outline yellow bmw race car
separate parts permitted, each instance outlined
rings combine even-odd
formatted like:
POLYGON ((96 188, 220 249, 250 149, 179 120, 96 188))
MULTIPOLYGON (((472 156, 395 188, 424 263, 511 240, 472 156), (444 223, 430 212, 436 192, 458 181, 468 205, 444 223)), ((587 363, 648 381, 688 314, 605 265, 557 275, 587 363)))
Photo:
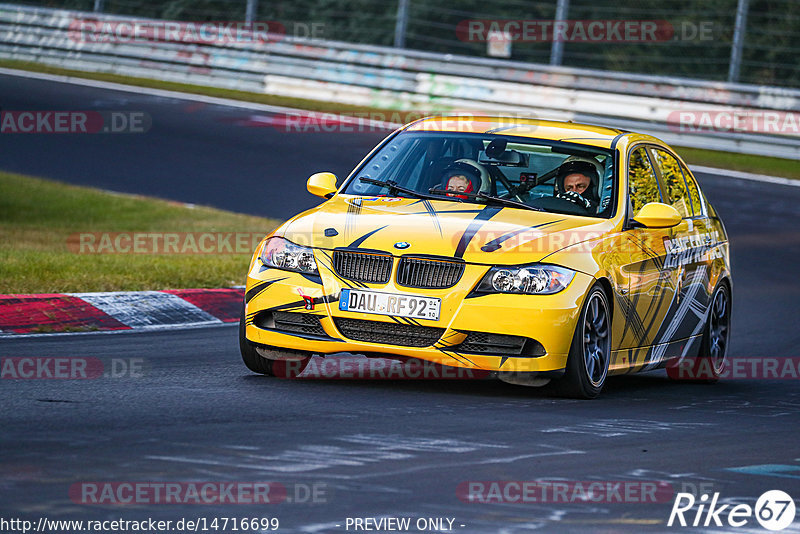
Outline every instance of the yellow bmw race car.
POLYGON ((276 374, 276 367, 292 361, 296 375, 313 356, 343 352, 400 359, 413 358, 445 365, 490 371, 506 381, 539 385, 549 382, 565 395, 584 398, 597 397, 609 375, 646 371, 666 366, 706 372, 702 376, 712 382, 722 371, 729 341, 732 287, 727 232, 686 165, 665 143, 651 136, 602 127, 539 120, 496 117, 432 117, 410 123, 385 138, 339 187, 333 174, 317 173, 308 180, 308 191, 327 200, 286 222, 260 242, 247 273, 245 304, 240 327, 240 348, 246 366, 255 373, 276 374))

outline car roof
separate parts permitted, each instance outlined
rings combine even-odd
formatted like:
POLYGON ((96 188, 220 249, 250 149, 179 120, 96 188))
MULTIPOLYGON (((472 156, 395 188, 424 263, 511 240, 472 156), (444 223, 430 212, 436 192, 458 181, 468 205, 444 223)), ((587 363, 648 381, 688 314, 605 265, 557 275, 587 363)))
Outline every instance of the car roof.
POLYGON ((488 133, 503 134, 521 137, 572 142, 607 148, 611 147, 619 136, 631 133, 625 130, 585 124, 518 117, 454 115, 450 116, 437 116, 420 119, 405 126, 404 131, 458 132, 467 133, 488 133))

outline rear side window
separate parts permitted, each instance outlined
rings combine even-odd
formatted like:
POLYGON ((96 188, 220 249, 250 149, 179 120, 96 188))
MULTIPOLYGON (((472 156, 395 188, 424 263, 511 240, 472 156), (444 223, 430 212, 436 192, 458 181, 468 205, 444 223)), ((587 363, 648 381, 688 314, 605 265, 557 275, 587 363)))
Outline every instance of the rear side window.
POLYGON ((646 204, 652 202, 661 202, 661 198, 655 174, 644 147, 640 147, 632 151, 629 162, 629 193, 632 210, 632 215, 635 215, 646 204))
POLYGON ((652 151, 656 164, 659 168, 661 176, 661 182, 666 203, 674 207, 680 214, 682 218, 692 217, 693 215, 691 202, 688 195, 683 173, 677 159, 667 152, 660 149, 654 148, 652 151))
POLYGON ((685 167, 681 166, 683 171, 687 186, 688 196, 691 203, 695 218, 703 215, 702 206, 699 189, 695 180, 685 167))

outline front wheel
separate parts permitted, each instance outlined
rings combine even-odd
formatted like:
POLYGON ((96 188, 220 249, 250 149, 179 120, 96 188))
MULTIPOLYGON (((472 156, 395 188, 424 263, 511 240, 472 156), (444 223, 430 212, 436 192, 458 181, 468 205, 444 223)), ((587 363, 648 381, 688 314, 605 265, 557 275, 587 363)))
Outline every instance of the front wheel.
POLYGON ((564 377, 557 382, 557 391, 562 395, 575 398, 590 399, 597 397, 605 384, 609 369, 611 332, 611 316, 607 296, 600 286, 594 286, 589 292, 580 315, 568 357, 564 377))
MULTIPOLYGON (((270 359, 261 355, 253 344, 247 340, 245 333, 245 314, 243 305, 239 326, 239 343, 240 351, 243 361, 248 369, 255 373, 283 378, 295 378, 301 374, 310 361, 310 356, 304 356, 300 358, 290 360, 270 359)), ((262 348, 262 352, 273 353, 277 356, 283 354, 279 349, 269 350, 262 348)), ((297 356, 287 351, 285 356, 297 356)))

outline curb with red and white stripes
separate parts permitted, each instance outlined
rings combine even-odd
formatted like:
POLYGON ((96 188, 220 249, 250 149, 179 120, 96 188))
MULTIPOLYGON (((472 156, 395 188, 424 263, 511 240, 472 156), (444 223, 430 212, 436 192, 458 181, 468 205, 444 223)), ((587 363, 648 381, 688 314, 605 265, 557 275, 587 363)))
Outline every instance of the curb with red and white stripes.
POLYGON ((218 326, 239 321, 244 295, 244 288, 223 288, 219 289, 187 289, 179 290, 85 293, 0 295, 0 337, 15 337, 30 335, 61 333, 112 332, 207 326, 218 326))

